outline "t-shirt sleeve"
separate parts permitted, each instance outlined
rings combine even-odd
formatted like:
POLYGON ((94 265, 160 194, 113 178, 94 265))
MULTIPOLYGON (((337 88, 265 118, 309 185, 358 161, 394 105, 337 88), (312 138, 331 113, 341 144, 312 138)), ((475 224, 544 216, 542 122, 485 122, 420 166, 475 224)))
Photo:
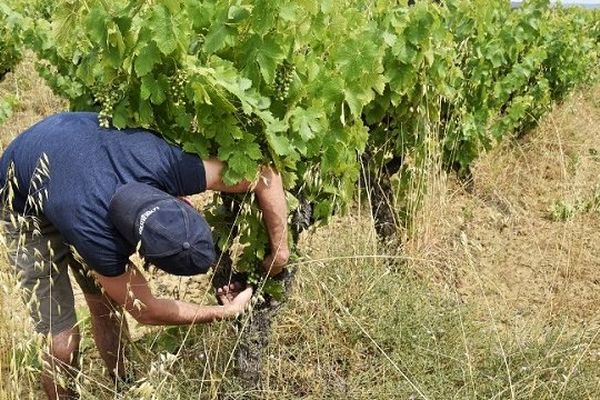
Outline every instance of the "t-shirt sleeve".
POLYGON ((197 155, 187 153, 175 146, 171 146, 172 155, 170 158, 171 165, 169 171, 172 176, 168 177, 169 182, 165 182, 165 186, 170 187, 171 195, 180 196, 192 195, 206 191, 206 174, 203 162, 197 155))
POLYGON ((134 250, 118 232, 112 225, 107 224, 103 226, 94 226, 93 231, 80 226, 77 233, 70 235, 64 235, 68 242, 74 246, 77 252, 85 262, 89 268, 101 275, 111 277, 123 274, 126 270, 127 265, 129 261, 129 256, 134 250))
POLYGON ((79 243, 73 244, 89 268, 101 275, 109 277, 117 276, 123 274, 126 270, 127 265, 129 261, 128 253, 123 251, 116 246, 113 238, 112 242, 108 237, 104 237, 100 235, 92 240, 88 239, 79 240, 79 243))

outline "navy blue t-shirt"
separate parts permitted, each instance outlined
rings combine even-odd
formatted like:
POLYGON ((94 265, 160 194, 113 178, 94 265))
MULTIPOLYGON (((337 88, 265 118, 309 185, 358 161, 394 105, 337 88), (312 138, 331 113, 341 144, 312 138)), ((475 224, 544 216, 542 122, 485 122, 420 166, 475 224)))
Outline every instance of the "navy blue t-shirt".
POLYGON ((91 269, 105 276, 116 276, 122 274, 134 249, 117 231, 110 221, 108 214, 109 203, 117 188, 126 183, 139 182, 148 184, 174 196, 180 196, 198 193, 206 190, 206 179, 204 167, 200 158, 168 143, 153 132, 141 129, 100 129, 96 113, 62 113, 47 118, 22 133, 7 147, 0 160, 0 187, 5 187, 7 172, 12 162, 16 179, 15 196, 12 206, 16 212, 35 214, 27 199, 44 199, 42 213, 61 233, 67 242, 75 247, 91 269), (48 172, 42 169, 44 154, 47 158, 48 172), (31 180, 34 173, 41 178, 31 180))

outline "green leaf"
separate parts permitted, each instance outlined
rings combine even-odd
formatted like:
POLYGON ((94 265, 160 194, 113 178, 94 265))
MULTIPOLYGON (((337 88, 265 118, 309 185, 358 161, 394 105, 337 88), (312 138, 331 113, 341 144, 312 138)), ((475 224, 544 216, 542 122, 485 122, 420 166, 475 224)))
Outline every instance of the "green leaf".
POLYGON ((229 8, 228 15, 228 23, 239 23, 247 18, 251 15, 250 10, 248 6, 238 6, 234 5, 229 8))
POLYGON ((321 119, 323 115, 315 110, 311 109, 306 110, 296 106, 292 114, 292 128, 299 133, 303 140, 307 141, 314 138, 317 133, 322 129, 321 119))
POLYGON ((288 138, 284 136, 272 134, 267 135, 270 146, 275 152, 277 155, 282 156, 290 155, 293 151, 291 144, 288 138))
POLYGON ((178 0, 161 0, 162 4, 164 4, 169 11, 172 15, 178 13, 181 9, 181 4, 182 2, 178 0))
MULTIPOLYGON (((261 160, 262 158, 262 153, 260 147, 257 143, 253 142, 249 142, 247 141, 241 146, 239 151, 240 151, 247 155, 251 160, 256 161, 261 160)), ((249 141, 253 138, 249 137, 248 139, 249 141)))
POLYGON ((300 8, 298 5, 293 2, 288 2, 287 4, 283 5, 280 9, 280 16, 284 21, 293 23, 297 21, 300 8))
POLYGON ((160 54, 158 49, 153 42, 149 42, 149 43, 145 45, 137 52, 137 56, 134 63, 134 67, 138 77, 142 77, 146 75, 151 72, 156 64, 160 62, 160 54))
POLYGON ((141 99, 146 100, 150 98, 157 89, 158 91, 158 85, 156 81, 153 76, 147 75, 142 78, 140 88, 140 95, 141 99))
POLYGON ((225 25, 217 26, 211 31, 207 35, 205 39, 204 50, 207 53, 214 53, 224 48, 228 43, 231 38, 231 28, 225 25))
POLYGON ((397 36, 395 34, 388 32, 384 32, 383 35, 384 42, 390 47, 393 47, 395 44, 397 40, 397 36))
POLYGON ((189 153, 196 154, 204 158, 208 157, 209 151, 208 153, 208 148, 205 142, 202 138, 197 138, 197 137, 190 141, 185 141, 183 145, 183 150, 189 153))
POLYGON ((263 291, 277 301, 282 302, 285 298, 285 289, 283 283, 276 281, 270 278, 265 281, 263 288, 263 291))
POLYGON ((265 82, 270 83, 273 81, 275 72, 278 64, 284 58, 284 54, 283 50, 273 38, 266 38, 255 46, 255 58, 260 67, 260 71, 265 82))
POLYGON ((245 154, 243 152, 237 151, 229 158, 227 163, 228 167, 232 169, 241 175, 247 178, 252 179, 256 173, 258 169, 258 165, 250 158, 245 154))
POLYGON ((92 42, 103 47, 106 45, 107 37, 108 16, 106 12, 102 6, 96 5, 90 9, 90 11, 86 20, 86 24, 87 32, 92 42))
POLYGON ((334 0, 320 0, 320 4, 321 10, 324 14, 329 14, 333 9, 334 0))
POLYGON ((130 118, 129 101, 125 100, 118 103, 113 112, 112 120, 112 124, 118 129, 122 129, 126 128, 130 118))
POLYGON ((158 105, 163 103, 166 99, 166 95, 167 91, 170 86, 170 83, 167 77, 161 74, 155 82, 157 83, 152 87, 151 100, 153 104, 158 105))
POLYGON ((167 7, 162 5, 158 5, 153 7, 152 15, 150 19, 150 28, 153 33, 153 39, 161 53, 167 56, 173 53, 178 48, 178 43, 174 28, 175 23, 167 7))
POLYGON ((359 94, 347 89, 348 90, 344 90, 345 100, 349 107, 353 116, 357 118, 361 116, 363 106, 363 102, 359 94))
POLYGON ((140 125, 147 128, 151 126, 154 120, 154 116, 151 104, 147 101, 141 100, 139 107, 139 117, 140 125))

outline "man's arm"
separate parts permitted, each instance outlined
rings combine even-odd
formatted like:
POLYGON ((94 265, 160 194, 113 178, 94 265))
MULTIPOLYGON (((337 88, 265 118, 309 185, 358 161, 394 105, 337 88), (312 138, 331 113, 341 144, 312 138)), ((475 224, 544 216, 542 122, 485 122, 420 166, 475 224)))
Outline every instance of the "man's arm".
POLYGON ((263 214, 263 219, 268 233, 271 253, 265 259, 263 265, 269 275, 274 276, 280 273, 289 258, 289 252, 287 236, 287 223, 288 211, 281 176, 270 167, 263 167, 257 182, 242 181, 232 186, 226 186, 222 180, 224 164, 216 159, 208 159, 204 164, 206 173, 207 189, 217 191, 231 193, 240 193, 250 191, 254 191, 263 214))
POLYGON ((126 273, 115 277, 107 277, 96 274, 96 280, 100 283, 106 294, 120 305, 134 317, 139 323, 151 325, 187 325, 197 323, 203 323, 232 318, 244 312, 245 308, 249 303, 252 295, 252 289, 248 288, 234 296, 220 290, 219 296, 224 305, 220 306, 203 306, 176 300, 156 298, 152 293, 144 276, 134 265, 130 264, 126 273))

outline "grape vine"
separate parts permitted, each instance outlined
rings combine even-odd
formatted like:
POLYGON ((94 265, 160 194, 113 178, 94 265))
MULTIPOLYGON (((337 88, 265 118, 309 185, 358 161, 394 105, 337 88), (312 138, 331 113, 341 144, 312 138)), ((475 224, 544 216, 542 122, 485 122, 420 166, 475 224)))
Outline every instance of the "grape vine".
MULTIPOLYGON (((411 210, 417 207, 425 189, 422 178, 428 167, 433 144, 438 143, 442 147, 443 163, 468 179, 470 166, 479 154, 490 149, 508 135, 518 133, 534 125, 553 103, 559 101, 577 85, 586 83, 585 70, 592 79, 598 69, 598 41, 592 33, 598 24, 598 13, 575 9, 552 9, 547 1, 531 1, 514 10, 504 1, 462 1, 448 0, 441 6, 419 1, 408 11, 389 12, 380 16, 378 24, 385 32, 390 48, 386 58, 386 75, 390 80, 387 91, 367 106, 365 114, 370 130, 368 147, 370 176, 376 181, 389 180, 387 163, 401 161, 401 169, 391 168, 398 177, 396 189, 380 195, 386 200, 374 205, 374 216, 381 211, 385 203, 392 203, 402 224, 410 222, 411 210), (409 193, 417 194, 413 199, 409 193)), ((389 182, 377 185, 389 187, 389 182)))
MULTIPOLYGON (((151 128, 200 157, 215 156, 227 164, 223 177, 228 184, 255 177, 260 164, 270 164, 282 172, 292 214, 303 200, 309 204, 313 224, 325 223, 331 215, 343 209, 354 194, 361 169, 360 156, 368 148, 370 176, 398 175, 393 202, 404 219, 418 200, 408 198, 409 187, 417 185, 432 146, 441 146, 444 165, 465 174, 474 160, 505 137, 533 125, 550 106, 588 78, 588 71, 598 69, 598 13, 550 8, 548 0, 535 0, 514 11, 504 0, 449 0, 442 2, 419 1, 412 6, 396 1, 339 0, 272 1, 268 0, 140 1, 62 0, 41 11, 24 9, 27 42, 40 58, 39 70, 56 92, 69 99, 73 110, 99 110, 101 126, 151 128)), ((260 214, 251 197, 242 202, 237 220, 237 238, 240 250, 235 259, 238 270, 253 273, 269 249, 260 214)), ((226 252, 232 240, 219 211, 221 203, 218 199, 207 212, 212 221, 219 248, 226 252)))

